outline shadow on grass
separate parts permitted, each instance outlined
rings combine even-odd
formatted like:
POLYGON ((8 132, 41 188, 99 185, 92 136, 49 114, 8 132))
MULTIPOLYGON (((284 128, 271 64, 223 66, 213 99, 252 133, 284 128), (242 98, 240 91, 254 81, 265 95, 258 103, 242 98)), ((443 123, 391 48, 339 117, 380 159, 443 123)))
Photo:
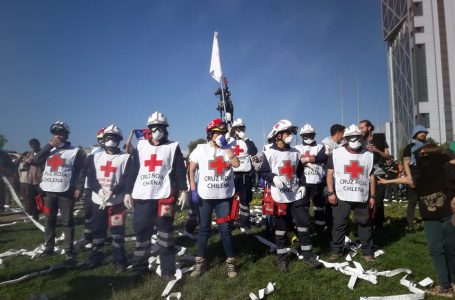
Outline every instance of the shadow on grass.
POLYGON ((64 295, 56 295, 56 298, 73 299, 107 299, 111 298, 112 294, 116 292, 133 286, 134 284, 132 276, 121 276, 99 275, 82 275, 75 277, 69 281, 70 291, 66 291, 64 295))

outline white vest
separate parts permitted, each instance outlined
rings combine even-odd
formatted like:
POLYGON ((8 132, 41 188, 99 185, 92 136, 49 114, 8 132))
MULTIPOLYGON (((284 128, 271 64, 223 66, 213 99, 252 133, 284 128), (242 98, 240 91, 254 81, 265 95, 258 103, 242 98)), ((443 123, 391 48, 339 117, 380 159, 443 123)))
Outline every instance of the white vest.
POLYGON ((40 188, 44 191, 49 192, 64 192, 68 190, 70 186, 72 174, 73 166, 77 153, 80 149, 73 147, 69 148, 63 149, 54 148, 52 149, 48 158, 47 158, 45 167, 43 173, 42 179, 40 184, 40 188))
POLYGON ((230 164, 230 161, 225 150, 213 147, 208 144, 198 144, 191 157, 194 158, 198 165, 199 171, 199 176, 197 186, 199 196, 203 199, 223 199, 233 197, 235 188, 234 185, 233 170, 230 164))
POLYGON ((271 186, 271 194, 274 201, 280 203, 288 203, 296 201, 296 193, 299 187, 299 180, 296 175, 296 171, 300 158, 300 154, 297 149, 292 148, 288 151, 280 151, 270 148, 264 152, 264 153, 269 164, 272 172, 280 177, 286 184, 283 189, 279 189, 272 185, 271 186))
MULTIPOLYGON (((93 155, 100 152, 104 151, 104 149, 102 147, 96 146, 94 147, 93 147, 91 151, 88 155, 89 156, 93 155)), ((88 181, 86 176, 84 187, 86 190, 88 187, 88 181)))
MULTIPOLYGON (((304 168, 304 172, 306 180, 306 183, 311 184, 316 184, 321 183, 325 175, 324 165, 321 163, 307 163, 304 168)), ((307 155, 312 156, 316 156, 322 148, 323 146, 322 144, 318 144, 313 146, 305 145, 301 144, 301 145, 294 146, 299 152, 305 156, 307 155)))
POLYGON ((170 174, 172 170, 173 163, 178 142, 172 142, 170 141, 165 144, 157 146, 151 145, 148 140, 139 140, 137 147, 139 158, 140 168, 136 179, 132 194, 133 199, 149 200, 152 199, 161 199, 171 197, 171 185, 170 174))
MULTIPOLYGON (((110 155, 104 151, 94 154, 93 159, 94 164, 96 172, 96 177, 99 183, 104 190, 110 191, 112 187, 118 184, 122 175, 123 175, 127 164, 128 159, 130 155, 122 152, 116 154, 110 155)), ((124 197, 124 193, 116 195, 113 195, 110 200, 107 204, 109 206, 119 204, 123 202, 124 197)), ((98 205, 102 204, 101 198, 99 196, 95 191, 92 191, 92 201, 98 205)))
POLYGON ((244 140, 237 140, 233 138, 232 137, 229 141, 229 147, 231 147, 232 152, 237 156, 241 164, 237 167, 233 167, 234 172, 250 172, 252 167, 250 154, 249 156, 248 152, 248 148, 244 140))
POLYGON ((373 167, 373 154, 365 149, 364 149, 358 154, 348 152, 343 146, 342 148, 334 149, 333 154, 334 172, 336 195, 340 200, 352 202, 364 202, 368 201, 369 193, 370 174, 373 167))

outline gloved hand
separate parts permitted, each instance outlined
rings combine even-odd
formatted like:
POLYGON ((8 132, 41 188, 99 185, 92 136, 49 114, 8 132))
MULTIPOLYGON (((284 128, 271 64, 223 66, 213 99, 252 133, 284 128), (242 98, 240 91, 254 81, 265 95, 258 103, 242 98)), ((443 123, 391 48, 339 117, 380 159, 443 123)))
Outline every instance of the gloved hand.
POLYGON ((224 150, 228 148, 229 148, 228 143, 224 135, 218 135, 216 139, 216 143, 220 148, 224 150))
POLYGON ((187 200, 187 192, 185 191, 181 191, 179 196, 178 199, 178 204, 181 208, 182 210, 186 204, 187 200))
POLYGON ((280 177, 280 176, 275 175, 277 176, 274 176, 273 178, 273 182, 276 188, 281 189, 284 187, 284 183, 280 177))
POLYGON ((192 203, 197 205, 199 203, 199 199, 197 189, 193 190, 191 192, 191 197, 192 203))
POLYGON ((296 196, 296 199, 299 200, 304 198, 306 194, 306 188, 303 186, 302 186, 298 188, 296 196))
POLYGON ((236 132, 237 135, 240 139, 245 140, 247 139, 247 137, 244 131, 240 131, 236 132))
POLYGON ((104 199, 107 195, 108 192, 104 189, 102 188, 97 192, 99 193, 97 193, 100 198, 104 199))
POLYGON ((113 195, 111 191, 110 191, 108 192, 107 192, 106 196, 101 200, 102 202, 99 208, 100 210, 104 210, 106 208, 107 204, 112 196, 113 195))
POLYGON ((131 195, 132 194, 125 194, 124 199, 124 204, 127 209, 132 209, 133 207, 133 199, 131 195))

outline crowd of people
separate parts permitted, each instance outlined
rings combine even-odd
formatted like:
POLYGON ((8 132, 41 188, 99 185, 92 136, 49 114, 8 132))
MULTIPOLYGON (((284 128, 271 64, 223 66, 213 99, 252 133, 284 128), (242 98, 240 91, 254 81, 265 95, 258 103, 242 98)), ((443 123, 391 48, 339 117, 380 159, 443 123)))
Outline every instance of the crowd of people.
MULTIPOLYGON (((85 264, 85 268, 95 268, 103 263, 103 251, 109 229, 112 237, 112 256, 116 272, 126 272, 127 256, 125 252, 125 220, 127 211, 132 210, 136 244, 132 259, 132 270, 140 276, 147 274, 152 235, 156 234, 162 277, 168 281, 175 279, 176 249, 174 243, 174 215, 176 206, 187 206, 189 212, 185 230, 195 235, 197 226, 197 253, 192 277, 201 276, 207 268, 207 248, 213 213, 226 257, 227 274, 230 279, 238 275, 234 247, 231 233, 234 221, 245 234, 251 232, 250 205, 258 183, 263 187, 262 211, 276 244, 277 266, 280 271, 287 272, 289 263, 287 231, 296 233, 304 263, 315 269, 323 266, 313 251, 312 234, 331 237, 329 261, 336 261, 345 254, 345 240, 351 211, 353 211, 364 261, 374 261, 373 232, 384 227, 384 199, 399 199, 398 184, 408 185, 408 232, 414 232, 414 212, 417 202, 424 222, 425 232, 434 266, 439 276, 439 285, 428 292, 440 295, 452 295, 452 286, 455 280, 455 180, 453 165, 455 161, 426 139, 428 130, 419 124, 414 130, 412 142, 405 148, 402 169, 389 152, 389 148, 384 134, 374 132, 374 126, 369 120, 363 120, 346 128, 338 123, 330 127, 330 135, 318 143, 316 139, 316 131, 311 124, 306 124, 299 129, 288 120, 281 120, 273 126, 261 155, 253 141, 247 137, 245 122, 239 118, 229 125, 220 119, 211 120, 205 128, 207 142, 200 144, 185 158, 178 143, 169 139, 169 121, 162 112, 155 112, 148 117, 146 129, 133 131, 139 138, 136 146, 131 145, 131 134, 123 148, 119 146, 124 137, 119 127, 113 124, 97 131, 98 145, 87 155, 69 142, 70 128, 65 122, 57 121, 50 126, 51 138, 43 148, 37 139, 30 139, 31 151, 23 154, 18 167, 21 183, 22 199, 26 212, 36 220, 40 217, 36 199, 43 195, 45 220, 45 246, 38 258, 54 255, 55 231, 59 210, 64 234, 65 264, 75 265, 73 213, 75 202, 80 199, 84 200, 85 222, 84 237, 86 245, 91 245, 91 254, 85 264), (297 135, 302 139, 298 145, 291 145, 297 135)), ((0 151, 1 173, 8 176, 12 171, 8 160, 0 151)))

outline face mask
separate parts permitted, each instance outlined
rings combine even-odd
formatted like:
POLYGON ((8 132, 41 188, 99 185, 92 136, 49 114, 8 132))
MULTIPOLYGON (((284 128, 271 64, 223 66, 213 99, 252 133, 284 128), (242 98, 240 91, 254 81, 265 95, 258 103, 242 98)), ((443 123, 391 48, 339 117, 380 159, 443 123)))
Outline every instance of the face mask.
POLYGON ((355 150, 360 148, 362 144, 361 143, 361 142, 357 140, 355 141, 349 141, 348 144, 350 148, 355 150))
POLYGON ((245 133, 242 131, 236 131, 236 135, 241 139, 244 137, 245 133))
POLYGON ((118 147, 118 142, 116 142, 112 140, 109 140, 104 143, 104 144, 106 148, 114 148, 118 147))
POLYGON ((283 141, 284 143, 288 145, 292 143, 293 137, 293 135, 290 135, 286 137, 283 141))
POLYGON ((62 142, 60 143, 54 147, 58 148, 62 148, 65 144, 66 143, 62 142))
POLYGON ((152 133, 152 139, 158 141, 163 138, 164 134, 165 133, 158 130, 157 130, 153 132, 152 133))
POLYGON ((314 141, 314 139, 313 139, 307 138, 309 139, 305 139, 302 141, 306 144, 312 144, 314 141))

